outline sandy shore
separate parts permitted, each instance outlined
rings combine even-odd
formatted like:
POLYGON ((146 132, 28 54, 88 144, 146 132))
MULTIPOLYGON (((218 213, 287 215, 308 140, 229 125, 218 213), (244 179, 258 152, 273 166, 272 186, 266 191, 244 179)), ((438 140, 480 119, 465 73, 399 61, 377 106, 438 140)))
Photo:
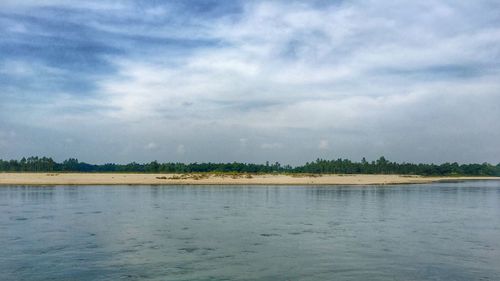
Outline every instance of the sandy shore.
POLYGON ((443 181, 480 180, 500 180, 500 177, 428 177, 396 175, 305 175, 302 174, 298 175, 249 175, 241 174, 237 175, 219 174, 123 174, 101 173, 0 173, 0 185, 176 185, 180 184, 197 185, 271 185, 357 185, 380 184, 406 184, 425 183, 443 181))

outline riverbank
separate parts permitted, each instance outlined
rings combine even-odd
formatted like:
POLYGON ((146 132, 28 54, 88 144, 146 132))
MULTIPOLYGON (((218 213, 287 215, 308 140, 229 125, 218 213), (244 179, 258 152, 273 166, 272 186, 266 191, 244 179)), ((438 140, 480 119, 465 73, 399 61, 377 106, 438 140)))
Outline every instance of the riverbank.
POLYGON ((358 175, 324 174, 320 175, 312 174, 201 174, 194 173, 190 174, 136 174, 128 173, 124 174, 118 173, 0 173, 0 185, 177 185, 181 184, 194 185, 361 185, 378 184, 382 185, 387 184, 413 184, 446 181, 481 180, 500 180, 500 177, 430 177, 403 175, 358 175))

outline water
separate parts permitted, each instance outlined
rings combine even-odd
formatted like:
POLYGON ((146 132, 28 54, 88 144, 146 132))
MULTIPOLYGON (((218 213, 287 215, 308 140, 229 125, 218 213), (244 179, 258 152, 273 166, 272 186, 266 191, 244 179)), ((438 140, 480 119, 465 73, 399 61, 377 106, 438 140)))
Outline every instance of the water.
POLYGON ((301 187, 247 186, 118 186, 0 187, 0 279, 5 281, 16 280, 500 280, 500 181, 412 185, 348 187, 344 186, 301 187))

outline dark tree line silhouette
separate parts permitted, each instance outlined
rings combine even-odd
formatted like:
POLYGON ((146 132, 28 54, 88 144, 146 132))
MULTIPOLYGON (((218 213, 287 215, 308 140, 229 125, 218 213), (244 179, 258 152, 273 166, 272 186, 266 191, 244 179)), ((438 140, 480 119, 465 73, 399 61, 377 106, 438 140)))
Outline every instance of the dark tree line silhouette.
POLYGON ((0 160, 0 172, 128 172, 151 173, 179 173, 200 172, 243 173, 309 173, 366 174, 394 174, 417 175, 458 176, 500 176, 500 164, 494 165, 488 163, 476 164, 460 164, 456 163, 428 164, 398 163, 389 161, 383 157, 369 163, 364 157, 359 163, 346 159, 327 160, 321 159, 298 166, 282 165, 277 162, 273 164, 267 162, 263 164, 241 163, 234 162, 230 163, 160 163, 156 161, 142 164, 134 162, 127 164, 119 164, 111 163, 98 165, 81 162, 74 158, 67 159, 60 163, 56 162, 51 158, 45 157, 30 157, 19 160, 0 160))

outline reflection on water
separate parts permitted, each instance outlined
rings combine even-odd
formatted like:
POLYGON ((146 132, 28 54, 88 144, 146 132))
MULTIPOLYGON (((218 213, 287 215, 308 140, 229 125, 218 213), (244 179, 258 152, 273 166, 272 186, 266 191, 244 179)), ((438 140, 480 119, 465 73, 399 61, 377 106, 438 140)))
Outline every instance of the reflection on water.
POLYGON ((416 185, 348 187, 182 186, 90 186, 38 187, 16 186, 0 188, 0 280, 299 280, 500 280, 500 182, 478 182, 416 185))

